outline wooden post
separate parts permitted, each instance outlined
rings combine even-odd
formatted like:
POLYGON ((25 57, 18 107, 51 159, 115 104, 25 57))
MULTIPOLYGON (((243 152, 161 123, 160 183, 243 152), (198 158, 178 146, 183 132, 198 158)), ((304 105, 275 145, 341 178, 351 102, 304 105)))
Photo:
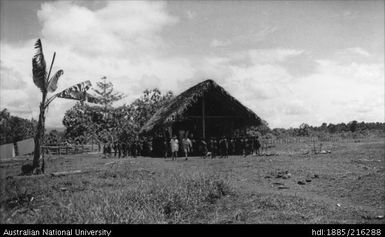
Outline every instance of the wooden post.
POLYGON ((203 139, 205 139, 205 135, 206 133, 205 128, 206 130, 205 125, 205 98, 203 94, 202 99, 202 135, 203 139))

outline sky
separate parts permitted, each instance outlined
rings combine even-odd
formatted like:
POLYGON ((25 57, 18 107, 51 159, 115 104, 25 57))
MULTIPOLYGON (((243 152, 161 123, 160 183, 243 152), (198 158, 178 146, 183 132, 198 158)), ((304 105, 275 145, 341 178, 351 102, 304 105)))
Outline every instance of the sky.
MULTIPOLYGON (((145 89, 157 88, 164 92, 171 89, 176 95, 205 79, 212 79, 268 123, 271 128, 284 127, 297 127, 303 123, 318 126, 324 123, 336 123, 353 121, 384 122, 384 83, 384 1, 167 1, 78 1, 0 0, 0 41, 0 103, 1 109, 7 108, 12 114, 26 118, 38 118, 38 108, 41 98, 40 90, 33 84, 31 59, 34 53, 34 43, 41 38, 47 65, 56 51, 56 56, 53 71, 64 69, 64 75, 60 78, 57 92, 81 81, 90 80, 94 85, 105 75, 113 84, 115 89, 125 94, 126 98, 115 105, 130 103, 141 95, 145 89)), ((46 126, 61 127, 65 111, 72 107, 77 101, 56 99, 49 108, 46 120, 46 126)))

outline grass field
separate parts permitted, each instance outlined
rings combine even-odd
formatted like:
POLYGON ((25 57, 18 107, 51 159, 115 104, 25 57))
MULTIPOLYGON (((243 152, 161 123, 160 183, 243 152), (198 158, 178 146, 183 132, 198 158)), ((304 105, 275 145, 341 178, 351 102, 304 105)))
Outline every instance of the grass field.
POLYGON ((344 142, 323 144, 323 148, 332 150, 330 154, 303 154, 305 149, 309 149, 310 144, 285 144, 277 145, 270 151, 275 156, 251 156, 245 157, 233 156, 228 159, 204 159, 193 157, 186 161, 182 158, 176 161, 158 158, 146 158, 104 159, 101 155, 93 154, 48 157, 46 164, 46 175, 32 177, 18 176, 22 164, 30 161, 30 157, 15 160, 1 161, 1 172, 0 223, 7 223, 385 223, 384 215, 385 209, 385 139, 344 142), (51 172, 81 170, 81 173, 52 177, 51 172))

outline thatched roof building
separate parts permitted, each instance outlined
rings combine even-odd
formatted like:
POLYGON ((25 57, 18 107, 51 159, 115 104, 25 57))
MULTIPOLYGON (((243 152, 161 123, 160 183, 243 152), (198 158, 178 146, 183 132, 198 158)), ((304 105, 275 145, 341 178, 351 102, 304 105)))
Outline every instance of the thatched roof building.
POLYGON ((200 136, 204 137, 230 135, 236 129, 241 129, 253 125, 260 125, 263 121, 252 111, 243 105, 220 86, 212 80, 206 80, 194 86, 180 94, 171 101, 156 112, 153 116, 141 129, 140 134, 147 134, 155 131, 168 130, 172 134, 177 134, 176 131, 183 130, 187 132, 192 133, 196 136, 200 136))

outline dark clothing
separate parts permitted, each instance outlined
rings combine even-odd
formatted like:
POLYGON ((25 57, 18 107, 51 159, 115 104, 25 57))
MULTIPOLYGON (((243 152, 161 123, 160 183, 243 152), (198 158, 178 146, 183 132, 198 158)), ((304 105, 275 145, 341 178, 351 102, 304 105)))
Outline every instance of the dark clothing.
POLYGON ((137 142, 133 142, 131 146, 131 156, 134 158, 138 157, 137 156, 138 149, 137 142))
POLYGON ((230 150, 229 148, 230 152, 229 150, 230 155, 235 155, 236 153, 235 154, 236 150, 235 141, 236 140, 232 139, 230 141, 230 150))
POLYGON ((215 147, 214 142, 214 141, 215 140, 211 139, 208 144, 208 150, 213 153, 215 148, 214 145, 215 147))
POLYGON ((243 149, 242 145, 243 147, 243 140, 238 138, 235 140, 235 148, 236 148, 235 150, 235 154, 238 155, 242 154, 243 149))
POLYGON ((252 139, 248 139, 247 144, 248 142, 247 147, 247 154, 251 154, 252 156, 253 150, 253 140, 252 139))
POLYGON ((113 145, 114 153, 114 157, 116 157, 118 152, 118 145, 116 141, 113 145))
POLYGON ((258 138, 257 137, 254 141, 254 148, 256 152, 256 154, 259 154, 260 153, 260 149, 261 145, 260 142, 258 138))
POLYGON ((197 143, 195 139, 191 138, 190 140, 192 145, 191 147, 191 151, 190 151, 192 156, 197 155, 197 151, 198 151, 197 147, 197 143))
POLYGON ((106 145, 103 145, 103 153, 104 155, 107 154, 107 149, 106 145))
POLYGON ((169 147, 168 143, 165 139, 163 142, 163 150, 164 158, 167 158, 168 157, 169 147))
POLYGON ((208 152, 208 150, 207 143, 203 140, 201 140, 199 146, 199 154, 203 157, 205 157, 208 152))
POLYGON ((118 143, 117 146, 118 157, 121 158, 122 156, 122 143, 118 143))
POLYGON ((214 148, 213 157, 217 156, 219 153, 219 147, 218 140, 214 140, 214 148))
POLYGON ((221 139, 219 142, 219 153, 221 157, 223 157, 227 158, 228 156, 228 143, 227 139, 221 139))

